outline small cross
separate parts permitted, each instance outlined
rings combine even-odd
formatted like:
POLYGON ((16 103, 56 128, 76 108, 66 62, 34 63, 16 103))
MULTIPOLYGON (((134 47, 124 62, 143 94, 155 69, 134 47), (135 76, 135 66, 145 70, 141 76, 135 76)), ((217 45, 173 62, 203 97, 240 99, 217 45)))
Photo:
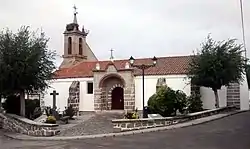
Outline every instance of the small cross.
POLYGON ((53 90, 53 92, 49 94, 53 96, 53 109, 56 109, 56 96, 60 94, 55 91, 57 90, 53 90))
POLYGON ((79 13, 77 12, 77 8, 74 4, 73 10, 74 8, 74 14, 75 14, 79 13))
POLYGON ((111 49, 110 52, 111 50, 111 54, 110 59, 113 60, 114 59, 113 55, 113 51, 115 50, 111 49))

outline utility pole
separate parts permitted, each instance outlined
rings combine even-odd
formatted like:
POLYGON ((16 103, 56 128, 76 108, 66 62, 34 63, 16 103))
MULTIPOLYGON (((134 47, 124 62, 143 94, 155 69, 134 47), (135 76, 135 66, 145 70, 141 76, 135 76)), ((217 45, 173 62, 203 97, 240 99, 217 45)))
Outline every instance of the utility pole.
POLYGON ((245 55, 245 58, 247 58, 247 54, 246 43, 245 35, 244 20, 244 15, 243 8, 243 4, 242 0, 240 0, 240 4, 241 16, 241 20, 242 34, 243 43, 245 55))

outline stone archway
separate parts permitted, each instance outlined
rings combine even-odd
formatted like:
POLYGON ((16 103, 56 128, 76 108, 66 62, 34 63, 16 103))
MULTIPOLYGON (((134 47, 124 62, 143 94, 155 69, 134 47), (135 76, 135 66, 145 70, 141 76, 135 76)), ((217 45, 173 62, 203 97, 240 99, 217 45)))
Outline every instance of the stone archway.
POLYGON ((117 74, 110 74, 108 75, 103 77, 100 82, 99 85, 100 90, 101 88, 101 94, 100 99, 101 97, 100 109, 103 110, 113 110, 124 109, 124 90, 125 82, 123 78, 117 74), (112 97, 113 95, 113 99, 112 97))

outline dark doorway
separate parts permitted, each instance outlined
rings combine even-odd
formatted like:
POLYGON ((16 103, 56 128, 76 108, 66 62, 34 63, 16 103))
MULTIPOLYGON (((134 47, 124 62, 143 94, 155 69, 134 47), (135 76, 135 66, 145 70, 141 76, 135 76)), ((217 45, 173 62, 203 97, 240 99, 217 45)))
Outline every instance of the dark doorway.
POLYGON ((112 97, 112 105, 111 109, 114 110, 123 110, 124 108, 124 92, 123 88, 119 87, 117 87, 113 89, 111 99, 112 97))

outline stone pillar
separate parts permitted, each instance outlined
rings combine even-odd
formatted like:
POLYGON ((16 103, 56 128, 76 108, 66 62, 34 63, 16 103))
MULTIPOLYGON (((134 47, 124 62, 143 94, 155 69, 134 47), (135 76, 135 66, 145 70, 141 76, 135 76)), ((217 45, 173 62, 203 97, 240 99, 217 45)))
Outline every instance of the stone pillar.
POLYGON ((240 85, 237 83, 231 83, 227 88, 227 106, 237 106, 235 107, 240 108, 240 85))
POLYGON ((79 112, 79 108, 80 94, 80 82, 78 81, 73 81, 69 89, 69 95, 68 102, 68 106, 72 106, 77 113, 77 116, 79 112))
POLYGON ((124 90, 124 110, 130 111, 135 110, 135 99, 134 88, 134 84, 130 85, 129 87, 125 87, 124 90))
POLYGON ((97 111, 101 110, 101 106, 102 94, 102 89, 100 88, 95 88, 94 93, 94 110, 97 111))

